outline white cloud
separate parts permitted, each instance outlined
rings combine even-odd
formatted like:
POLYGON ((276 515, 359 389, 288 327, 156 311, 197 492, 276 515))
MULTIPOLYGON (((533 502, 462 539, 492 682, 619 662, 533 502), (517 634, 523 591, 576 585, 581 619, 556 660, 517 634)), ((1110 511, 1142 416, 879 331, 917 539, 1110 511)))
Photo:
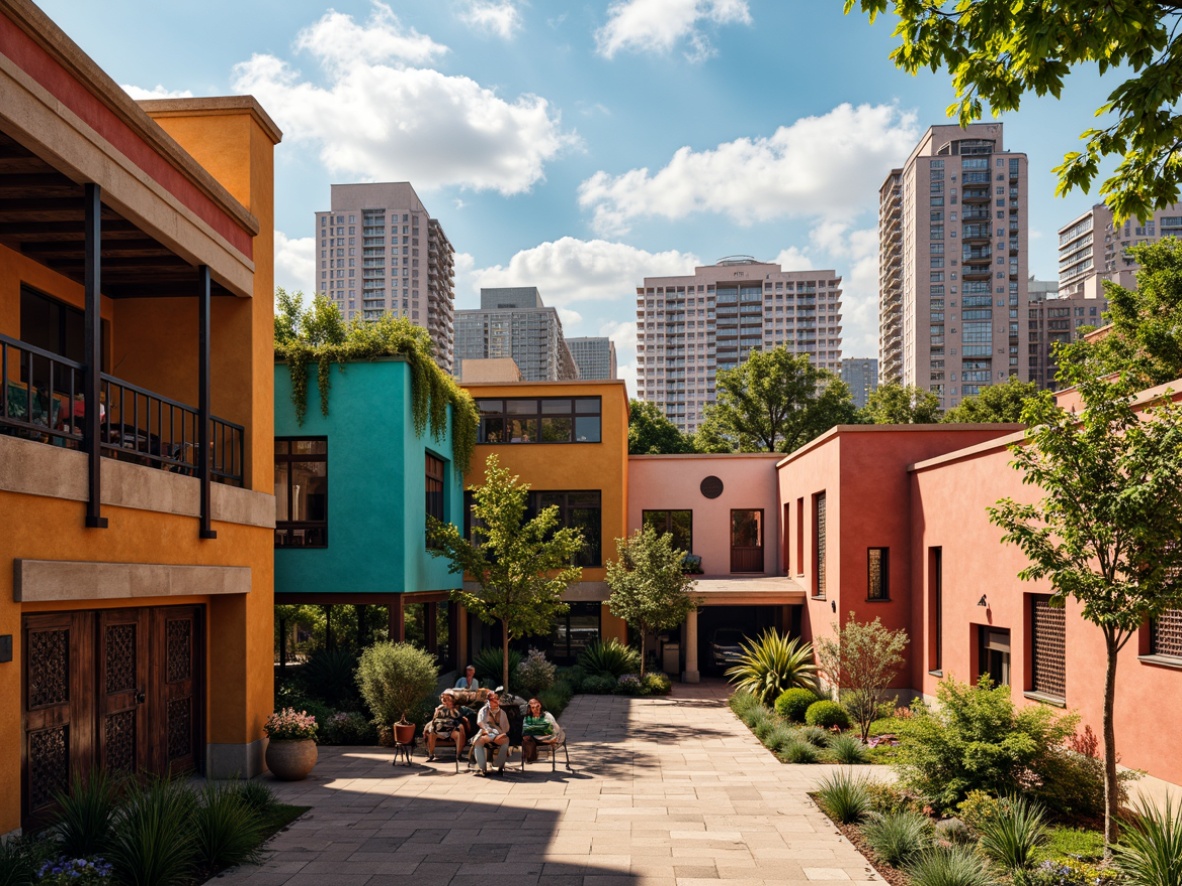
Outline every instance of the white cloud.
POLYGON ((521 14, 516 4, 510 0, 467 0, 459 14, 461 19, 474 28, 483 29, 496 36, 506 40, 511 39, 522 26, 521 14))
POLYGON ((274 235, 275 263, 275 285, 290 291, 302 291, 307 299, 311 297, 315 283, 315 241, 313 237, 289 238, 283 231, 275 230, 274 235))
POLYGON ((121 84, 121 88, 132 98, 136 100, 166 99, 173 98, 191 98, 194 94, 189 90, 170 90, 160 84, 150 89, 128 84, 121 84))
POLYGON ((843 336, 843 356, 878 356, 878 233, 876 228, 853 229, 847 224, 826 220, 817 225, 810 233, 811 249, 825 253, 824 267, 835 267, 842 276, 843 301, 842 308, 843 336))
POLYGON ((781 266, 784 271, 813 269, 814 265, 813 260, 808 256, 807 251, 802 250, 795 246, 790 246, 780 251, 773 261, 781 266))
POLYGON ((579 205, 592 211, 595 230, 607 234, 625 233, 633 219, 650 216, 675 220, 697 212, 721 212, 742 226, 787 216, 844 219, 876 206, 878 190, 888 170, 910 151, 918 137, 915 114, 887 105, 853 107, 846 103, 821 116, 802 118, 764 138, 741 138, 709 150, 678 149, 666 166, 654 173, 643 167, 616 176, 600 170, 579 186, 579 205))
POLYGON ((717 25, 738 23, 750 25, 751 17, 746 0, 615 0, 608 9, 608 21, 595 35, 599 54, 611 60, 619 51, 667 53, 683 40, 688 43, 687 59, 701 61, 715 53, 700 26, 705 23, 717 25))
POLYGON ((332 175, 363 180, 410 180, 425 191, 449 184, 509 194, 523 193, 544 176, 544 165, 564 148, 578 143, 576 136, 562 130, 559 115, 539 96, 525 94, 510 102, 471 79, 413 65, 431 61, 448 49, 412 29, 404 28, 389 7, 378 3, 364 27, 345 14, 331 11, 297 36, 296 47, 312 57, 323 76, 323 85, 274 55, 257 55, 235 66, 233 88, 256 95, 292 141, 318 145, 320 159, 332 175))

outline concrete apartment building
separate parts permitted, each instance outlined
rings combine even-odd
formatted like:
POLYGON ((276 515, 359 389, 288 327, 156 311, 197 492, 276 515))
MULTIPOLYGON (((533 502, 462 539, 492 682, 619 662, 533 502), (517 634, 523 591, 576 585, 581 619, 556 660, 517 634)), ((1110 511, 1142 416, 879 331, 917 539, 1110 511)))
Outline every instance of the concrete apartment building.
POLYGON ((331 185, 331 210, 316 213, 315 234, 318 252, 315 291, 325 293, 336 303, 345 318, 375 320, 387 313, 405 317, 428 330, 435 347, 436 363, 450 373, 454 362, 454 249, 438 220, 431 217, 409 182, 331 185))
POLYGON ((721 260, 715 265, 696 268, 692 276, 646 277, 637 292, 637 351, 638 399, 655 402, 683 432, 694 433, 703 421, 706 405, 715 402, 715 371, 735 368, 751 351, 785 345, 794 353, 808 355, 813 364, 839 374, 842 342, 841 309, 841 279, 834 270, 784 271, 779 265, 741 256, 721 260))
POLYGON ((565 339, 579 371, 579 378, 585 380, 612 380, 617 378, 617 361, 615 345, 609 337, 574 337, 565 339))
POLYGON ((455 312, 455 349, 456 375, 462 377, 463 360, 511 357, 517 365, 525 381, 567 381, 579 378, 578 368, 564 337, 561 321, 556 310, 545 306, 537 287, 481 288, 481 307, 477 310, 460 310, 455 312))
POLYGON ((1005 150, 1001 123, 986 123, 967 126, 947 125, 930 127, 903 166, 888 173, 880 192, 880 379, 918 386, 936 393, 944 410, 956 406, 962 397, 977 394, 982 386, 1003 381, 1012 376, 1028 378, 1027 216, 1028 188, 1026 155, 1005 150))
POLYGON ((1087 286, 1084 290, 1062 294, 1057 283, 1053 281, 1039 281, 1032 277, 1028 282, 1029 302, 1029 351, 1030 379, 1045 389, 1055 389, 1057 366, 1053 353, 1056 343, 1074 341, 1081 337, 1080 327, 1095 327, 1103 324, 1102 316, 1108 305, 1101 286, 1087 286))
POLYGON ((864 408, 867 404, 870 394, 878 388, 878 360, 874 358, 844 358, 841 363, 840 376, 849 388, 854 402, 860 408, 864 408))
POLYGON ((1105 204, 1097 204, 1059 229, 1059 292, 1064 295, 1082 294, 1090 298, 1103 297, 1102 280, 1109 280, 1127 288, 1136 288, 1135 274, 1139 266, 1128 254, 1129 247, 1155 242, 1165 237, 1182 237, 1182 204, 1175 204, 1157 211, 1146 222, 1130 218, 1117 227, 1110 209, 1105 204))

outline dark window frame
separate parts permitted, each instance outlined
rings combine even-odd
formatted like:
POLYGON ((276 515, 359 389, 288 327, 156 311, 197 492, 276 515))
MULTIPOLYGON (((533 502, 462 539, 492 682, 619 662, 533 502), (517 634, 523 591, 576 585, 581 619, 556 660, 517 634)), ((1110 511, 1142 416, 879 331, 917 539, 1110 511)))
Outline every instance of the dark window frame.
POLYGON ((294 504, 292 492, 293 470, 287 470, 287 520, 276 519, 275 534, 275 548, 323 549, 329 547, 329 500, 328 439, 325 435, 275 436, 275 464, 324 463, 324 520, 290 520, 294 504), (323 453, 293 453, 291 444, 304 442, 324 443, 323 453), (298 545, 293 542, 298 537, 304 541, 298 545), (302 536, 293 535, 296 531, 303 532, 302 536), (308 539, 316 539, 316 543, 310 543, 308 539), (281 543, 281 537, 287 541, 281 543))
POLYGON ((603 490, 593 489, 591 490, 530 490, 526 518, 530 520, 550 504, 557 504, 559 508, 559 528, 580 528, 580 524, 570 522, 574 510, 594 510, 598 512, 598 528, 597 537, 589 540, 584 534, 584 548, 575 556, 573 564, 584 568, 602 568, 603 526, 603 490), (570 496, 594 495, 598 499, 595 506, 570 504, 570 496), (562 496, 563 501, 542 505, 541 496, 562 496))
POLYGON ((1164 612, 1165 618, 1150 619, 1148 623, 1148 651, 1150 655, 1182 661, 1182 652, 1175 650, 1175 644, 1169 644, 1173 648, 1162 651, 1161 637, 1163 622, 1169 623, 1172 628, 1172 623, 1182 616, 1182 609, 1174 609, 1164 612))
POLYGON ((556 445, 579 444, 586 445, 602 443, 603 437, 603 405, 601 396, 571 396, 567 397, 524 397, 476 398, 479 415, 478 443, 485 445, 552 444, 556 445), (555 423, 560 421, 569 421, 568 439, 554 439, 555 424, 547 431, 546 422, 555 423), (586 422, 592 419, 596 420, 596 428, 584 439, 579 438, 580 419, 586 422), (521 436, 511 437, 510 422, 530 423, 532 428, 521 427, 521 436), (556 411, 555 407, 566 401, 567 410, 556 411), (509 404, 520 404, 516 409, 509 404), (532 402, 533 409, 526 408, 532 402))
POLYGON ((1064 607, 1050 607, 1051 595, 1030 594, 1030 651, 1031 673, 1030 681, 1031 691, 1047 697, 1066 701, 1066 620, 1064 607), (1039 628, 1040 620, 1038 615, 1040 604, 1051 617, 1051 621, 1058 622, 1055 626, 1060 634, 1056 645, 1060 647, 1061 658, 1058 662, 1058 669, 1061 673, 1061 680, 1056 680, 1053 673, 1048 677, 1046 668, 1040 668, 1041 646, 1045 643, 1050 645, 1052 638, 1043 635, 1039 628))
POLYGON ((930 546, 929 551, 929 579, 933 625, 934 642, 933 646, 934 660, 930 671, 936 673, 942 673, 942 664, 943 596, 943 565, 942 546, 930 546))
POLYGON ((867 577, 868 581, 866 598, 868 602, 890 602, 890 580, 889 576, 890 554, 890 547, 868 547, 867 552, 867 577), (876 593, 876 565, 878 573, 877 577, 878 593, 876 593), (879 561, 875 564, 875 553, 879 561))
POLYGON ((433 516, 441 522, 446 521, 446 478, 447 462, 430 451, 425 451, 425 518, 433 516))
POLYGON ((812 496, 812 543, 812 560, 813 564, 812 595, 813 599, 826 600, 827 586, 826 561, 827 557, 827 511, 826 492, 823 491, 812 496))
POLYGON ((655 524, 657 515, 664 515, 664 527, 653 526, 659 532, 673 535, 674 546, 683 550, 688 554, 693 554, 693 509, 672 508, 670 509, 650 509, 642 510, 642 527, 650 524, 650 518, 655 524), (687 514, 689 523, 688 532, 688 543, 685 547, 679 544, 677 538, 678 534, 673 525, 673 514, 687 514))

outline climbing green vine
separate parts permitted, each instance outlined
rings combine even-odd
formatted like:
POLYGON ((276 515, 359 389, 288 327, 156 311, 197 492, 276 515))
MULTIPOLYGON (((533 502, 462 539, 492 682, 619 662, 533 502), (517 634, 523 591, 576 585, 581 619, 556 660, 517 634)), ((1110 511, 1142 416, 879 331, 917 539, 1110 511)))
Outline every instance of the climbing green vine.
POLYGON ((478 415, 473 398, 433 361, 431 340, 427 331, 404 318, 387 315, 374 322, 356 320, 346 324, 337 306, 322 295, 315 296, 310 307, 304 309, 301 295, 277 289, 273 348, 277 359, 285 360, 291 375, 292 400, 299 425, 306 417, 309 367, 316 363, 321 413, 328 416, 332 365, 343 371, 348 362, 398 355, 407 361, 411 374, 411 416, 416 435, 428 432, 439 441, 446 436, 450 405, 453 425, 452 444, 455 469, 463 474, 468 468, 477 438, 478 415))

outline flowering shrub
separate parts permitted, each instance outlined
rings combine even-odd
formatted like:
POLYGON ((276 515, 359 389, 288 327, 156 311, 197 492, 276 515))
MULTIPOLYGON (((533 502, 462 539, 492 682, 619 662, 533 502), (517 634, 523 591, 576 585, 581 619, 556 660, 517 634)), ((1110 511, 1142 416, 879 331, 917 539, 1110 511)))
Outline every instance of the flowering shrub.
POLYGON ((38 883, 48 886, 103 886, 111 882, 112 866, 101 858, 80 858, 70 859, 60 857, 43 864, 38 871, 38 883))
POLYGON ((1114 886, 1121 880, 1119 872, 1111 868, 1103 868, 1075 859, 1047 860, 1026 874, 1028 882, 1033 886, 1114 886))
POLYGON ((518 683, 528 694, 535 696, 551 688, 555 682, 557 669, 555 665, 547 660, 543 651, 531 647, 528 656, 517 666, 516 673, 518 683))
POLYGON ((620 694, 633 695, 647 694, 645 687, 640 678, 637 674, 628 673, 619 677, 615 691, 620 694))
POLYGON ((363 715, 356 712, 337 711, 320 720, 319 733, 319 743, 333 745, 347 745, 374 744, 377 740, 377 733, 372 723, 363 715))
POLYGON ((298 712, 291 708, 285 708, 280 711, 272 714, 268 719, 264 727, 264 731, 271 740, 296 740, 315 739, 317 731, 317 723, 316 718, 305 711, 298 712))

